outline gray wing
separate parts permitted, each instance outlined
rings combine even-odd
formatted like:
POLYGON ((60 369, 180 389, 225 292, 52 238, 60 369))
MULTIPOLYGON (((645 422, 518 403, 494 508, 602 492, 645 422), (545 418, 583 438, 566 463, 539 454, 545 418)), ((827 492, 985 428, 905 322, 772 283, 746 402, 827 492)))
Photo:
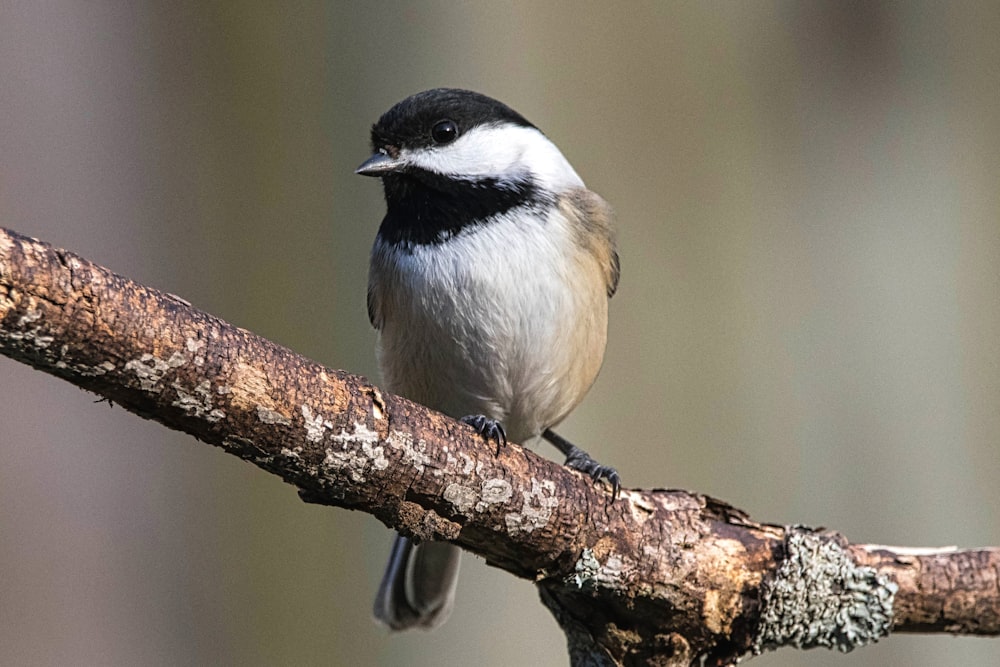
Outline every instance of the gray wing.
POLYGON ((378 307, 377 289, 374 288, 372 279, 370 276, 367 293, 367 308, 369 320, 374 328, 378 331, 381 327, 381 318, 378 307))
POLYGON ((384 322, 384 310, 386 303, 384 292, 387 280, 387 272, 391 270, 386 255, 386 251, 381 241, 377 238, 371 252, 368 280, 367 297, 367 308, 369 320, 376 330, 381 330, 384 322))
POLYGON ((597 194, 585 188, 576 188, 560 197, 559 204, 561 210, 574 224, 577 234, 577 241, 579 245, 589 251, 604 271, 607 294, 609 298, 617 291, 620 274, 620 262, 617 250, 614 229, 614 213, 610 205, 597 194))

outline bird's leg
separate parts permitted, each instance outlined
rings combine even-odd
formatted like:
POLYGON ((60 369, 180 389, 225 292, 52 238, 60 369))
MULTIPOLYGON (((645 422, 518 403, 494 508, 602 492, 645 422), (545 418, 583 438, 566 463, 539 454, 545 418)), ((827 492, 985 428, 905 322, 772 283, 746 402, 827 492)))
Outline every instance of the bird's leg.
POLYGON ((619 474, 614 468, 600 464, 596 461, 586 452, 560 436, 550 429, 546 429, 541 436, 553 445, 566 456, 565 465, 588 475, 595 481, 602 479, 608 480, 612 488, 612 502, 619 497, 621 485, 619 474))
POLYGON ((499 454, 500 450, 507 442, 505 431, 501 423, 497 420, 492 419, 480 414, 478 415, 469 415, 462 417, 459 421, 471 426, 482 436, 488 440, 495 440, 497 444, 497 454, 499 454))

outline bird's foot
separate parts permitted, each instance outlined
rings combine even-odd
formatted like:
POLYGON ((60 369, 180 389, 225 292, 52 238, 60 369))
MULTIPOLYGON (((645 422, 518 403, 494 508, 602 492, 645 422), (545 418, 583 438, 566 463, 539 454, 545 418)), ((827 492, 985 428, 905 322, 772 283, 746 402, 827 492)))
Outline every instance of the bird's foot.
POLYGON ((497 445, 497 454, 499 454, 500 450, 507 442, 505 430, 500 422, 489 418, 481 414, 479 415, 469 415, 462 417, 459 421, 471 426, 483 437, 488 440, 496 441, 497 445))
POLYGON ((569 467, 589 475, 594 481, 607 480, 612 488, 612 503, 619 498, 621 486, 620 476, 615 468, 598 463, 587 452, 574 446, 574 450, 567 457, 564 464, 569 467))
POLYGON ((588 475, 595 481, 606 480, 612 487, 611 503, 617 500, 620 494, 621 486, 620 476, 615 468, 598 463, 586 452, 550 430, 547 430, 541 435, 563 453, 566 457, 564 465, 588 475))

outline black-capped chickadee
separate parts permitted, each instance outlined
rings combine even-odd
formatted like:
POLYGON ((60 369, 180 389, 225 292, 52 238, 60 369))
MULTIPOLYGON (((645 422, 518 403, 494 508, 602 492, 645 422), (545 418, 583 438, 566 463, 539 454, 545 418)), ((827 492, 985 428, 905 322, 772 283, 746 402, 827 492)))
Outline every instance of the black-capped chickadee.
MULTIPOLYGON (((520 444, 541 435, 567 456, 566 465, 611 483, 613 498, 619 491, 619 475, 551 431, 581 400, 598 375, 606 344, 608 299, 617 289, 619 266, 609 205, 587 187, 554 144, 524 117, 500 102, 472 91, 435 89, 413 95, 388 110, 371 129, 374 154, 357 169, 358 174, 382 178, 387 209, 372 249, 368 293, 368 314, 378 333, 378 360, 387 389, 471 424, 478 432, 502 445, 507 437, 520 444)), ((452 607, 459 565, 459 550, 449 543, 417 543, 398 535, 374 607, 375 618, 391 628, 434 627, 446 620, 452 607)))

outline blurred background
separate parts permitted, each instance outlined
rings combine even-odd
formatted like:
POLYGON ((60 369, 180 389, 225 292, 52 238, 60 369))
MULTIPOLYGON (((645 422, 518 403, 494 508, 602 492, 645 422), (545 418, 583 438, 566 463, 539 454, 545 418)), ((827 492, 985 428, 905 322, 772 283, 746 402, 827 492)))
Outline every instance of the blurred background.
MULTIPOLYGON (((966 547, 1000 543, 1000 408, 1000 3, 761 2, 749 3, 383 3, 25 2, 0 1, 0 224, 69 249, 336 368, 377 377, 365 304, 367 253, 384 209, 380 186, 351 172, 367 156, 369 126, 387 107, 415 91, 443 85, 471 88, 504 100, 546 131, 592 188, 614 204, 619 216, 622 282, 611 308, 610 340, 602 376, 561 432, 619 470, 629 486, 687 488, 725 498, 762 521, 830 526, 857 542, 966 547)), ((0 662, 14 665, 565 665, 564 639, 530 586, 467 556, 455 615, 435 633, 390 636, 370 621, 370 606, 392 535, 370 516, 302 504, 291 486, 231 456, 105 404, 65 383, 0 357, 0 662)), ((754 665, 996 665, 1000 645, 990 640, 898 635, 850 655, 784 650, 756 659, 754 665)))

